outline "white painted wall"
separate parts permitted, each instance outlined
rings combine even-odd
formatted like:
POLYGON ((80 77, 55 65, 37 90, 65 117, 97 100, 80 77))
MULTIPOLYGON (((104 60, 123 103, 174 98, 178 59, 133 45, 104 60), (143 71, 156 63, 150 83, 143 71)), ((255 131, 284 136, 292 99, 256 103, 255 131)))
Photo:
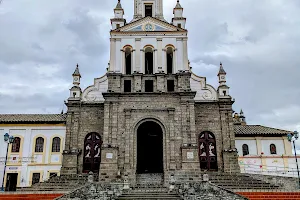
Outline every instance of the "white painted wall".
POLYGON ((283 140, 262 140, 262 151, 264 154, 265 155, 271 155, 270 150, 270 146, 271 144, 275 144, 276 145, 277 155, 281 155, 285 153, 284 147, 284 143, 283 140))
POLYGON ((238 150, 238 154, 239 156, 243 156, 242 146, 243 144, 247 144, 249 148, 249 156, 253 155, 257 155, 257 149, 256 140, 236 140, 235 142, 237 150, 238 150))
POLYGON ((240 168, 242 173, 249 173, 271 175, 286 176, 293 177, 297 177, 296 163, 294 156, 291 152, 291 144, 290 146, 289 142, 285 148, 284 137, 249 137, 248 139, 245 137, 240 138, 236 136, 236 142, 235 140, 236 147, 238 151, 240 168), (243 157, 242 148, 242 144, 247 144, 249 148, 249 155, 243 157), (270 147, 271 143, 276 145, 277 154, 275 155, 270 154, 270 147), (258 154, 260 147, 263 153, 264 154, 258 154), (259 148, 257 144, 262 144, 259 148), (286 154, 287 152, 291 153, 286 154))
MULTIPOLYGON (((61 153, 59 153, 56 155, 51 154, 52 150, 51 139, 55 136, 62 138, 61 143, 61 152, 62 152, 65 145, 65 138, 66 130, 65 126, 12 126, 0 127, 0 137, 2 137, 0 140, 0 157, 5 159, 6 151, 6 145, 3 140, 3 136, 6 132, 14 136, 22 136, 24 140, 22 145, 21 148, 22 165, 16 164, 17 165, 12 164, 6 167, 6 173, 13 173, 20 172, 20 180, 19 187, 26 187, 30 186, 30 174, 35 171, 43 171, 43 180, 48 179, 48 171, 60 171, 62 159, 61 153), (45 154, 44 159, 44 163, 40 162, 39 165, 32 165, 30 162, 30 157, 35 156, 34 149, 34 137, 42 135, 45 139, 46 147, 44 150, 45 154), (58 162, 53 163, 53 157, 59 158, 58 162)), ((0 162, 0 182, 2 186, 4 162, 0 162)), ((11 157, 18 157, 19 155, 12 154, 11 157)))

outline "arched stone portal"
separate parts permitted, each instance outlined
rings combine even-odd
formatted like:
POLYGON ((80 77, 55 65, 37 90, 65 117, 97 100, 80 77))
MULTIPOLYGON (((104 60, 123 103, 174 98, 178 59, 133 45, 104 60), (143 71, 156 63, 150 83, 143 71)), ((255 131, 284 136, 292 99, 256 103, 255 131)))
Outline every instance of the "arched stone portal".
POLYGON ((163 163, 163 131, 160 125, 157 123, 153 121, 146 121, 139 125, 139 126, 137 130, 137 172, 138 174, 149 173, 163 173, 163 168, 164 170, 163 163))

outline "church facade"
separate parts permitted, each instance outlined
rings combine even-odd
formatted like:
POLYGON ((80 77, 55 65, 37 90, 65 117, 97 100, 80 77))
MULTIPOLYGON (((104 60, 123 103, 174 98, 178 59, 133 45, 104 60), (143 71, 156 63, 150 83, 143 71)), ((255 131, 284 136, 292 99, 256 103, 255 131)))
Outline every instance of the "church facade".
POLYGON ((229 172, 240 172, 235 140, 232 105, 234 101, 229 93, 229 88, 226 83, 226 73, 221 63, 220 70, 216 74, 219 79, 219 87, 215 89, 206 82, 206 78, 198 76, 192 72, 188 58, 188 32, 185 28, 186 19, 183 15, 183 9, 178 0, 173 12, 174 16, 171 23, 166 22, 163 13, 163 0, 134 0, 134 17, 129 23, 123 18, 124 11, 119 0, 114 11, 115 17, 111 19, 112 29, 110 33, 110 62, 105 75, 94 80, 94 84, 83 90, 80 87, 81 76, 78 65, 73 75, 73 86, 70 90, 70 96, 66 103, 67 107, 66 132, 65 147, 63 153, 62 174, 78 174, 91 172, 98 173, 101 181, 112 181, 126 177, 134 184, 138 174, 162 174, 166 177, 174 172, 182 172, 195 170, 229 172))

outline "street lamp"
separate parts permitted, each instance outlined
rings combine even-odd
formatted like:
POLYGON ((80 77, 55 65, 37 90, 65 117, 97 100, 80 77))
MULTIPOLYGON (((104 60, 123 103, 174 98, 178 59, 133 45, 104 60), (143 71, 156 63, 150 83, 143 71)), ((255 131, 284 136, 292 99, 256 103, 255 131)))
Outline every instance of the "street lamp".
POLYGON ((15 138, 12 136, 11 136, 7 133, 5 133, 4 138, 4 142, 8 143, 7 144, 6 156, 4 165, 4 169, 3 178, 1 191, 4 192, 4 183, 6 170, 6 166, 8 157, 9 144, 12 144, 13 143, 15 138))
POLYGON ((288 141, 293 142, 294 153, 296 162, 298 177, 298 185, 300 190, 300 176, 298 164, 297 155, 295 143, 295 140, 298 140, 299 136, 299 133, 296 131, 292 132, 294 133, 290 133, 286 136, 288 137, 288 141))

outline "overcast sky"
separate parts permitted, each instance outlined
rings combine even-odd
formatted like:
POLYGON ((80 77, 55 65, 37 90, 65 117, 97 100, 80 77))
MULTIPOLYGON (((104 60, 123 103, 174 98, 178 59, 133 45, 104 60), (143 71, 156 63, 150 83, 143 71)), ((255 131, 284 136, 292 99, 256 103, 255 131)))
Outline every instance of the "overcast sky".
MULTIPOLYGON (((300 0, 181 0, 181 4, 184 8, 184 15, 187 19, 187 28, 189 32, 189 59, 194 72, 199 75, 207 77, 208 83, 216 87, 218 83, 217 74, 220 60, 226 71, 231 94, 236 100, 233 110, 238 111, 242 108, 247 118, 248 124, 260 124, 284 129, 300 131, 300 76, 300 0)), ((93 79, 104 75, 109 59, 109 40, 110 22, 117 0, 3 0, 0 7, 0 113, 60 113, 63 107, 63 101, 67 99, 72 82, 71 76, 78 62, 82 76, 82 89, 94 83, 93 79)), ((121 0, 127 21, 131 21, 133 14, 133 0, 121 0)), ((176 0, 164 0, 164 10, 165 18, 170 21, 176 0)))

